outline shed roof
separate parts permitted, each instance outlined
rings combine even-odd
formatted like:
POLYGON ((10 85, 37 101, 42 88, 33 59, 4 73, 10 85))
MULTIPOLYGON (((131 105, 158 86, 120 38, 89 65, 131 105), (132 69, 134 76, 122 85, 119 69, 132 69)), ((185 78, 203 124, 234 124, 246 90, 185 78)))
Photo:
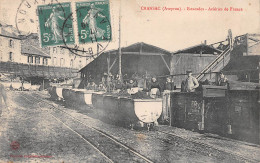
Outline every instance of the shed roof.
POLYGON ((21 53, 23 54, 36 55, 45 57, 49 57, 50 59, 50 55, 47 53, 46 53, 42 50, 32 45, 23 45, 21 48, 21 53))
POLYGON ((17 29, 11 25, 9 25, 3 22, 0 22, 0 29, 1 27, 0 31, 0 35, 6 37, 8 37, 16 39, 21 39, 21 38, 17 29))
POLYGON ((203 54, 212 54, 216 53, 218 54, 222 52, 222 51, 216 48, 215 48, 212 46, 204 44, 200 44, 193 46, 180 50, 173 52, 173 54, 187 53, 198 54, 202 53, 203 54))
MULTIPOLYGON (((159 55, 157 56, 164 55, 170 55, 171 53, 171 52, 153 45, 148 44, 143 42, 139 42, 130 45, 126 47, 121 48, 122 55, 151 55, 159 55)), ((92 62, 97 59, 104 55, 109 54, 118 54, 118 49, 115 49, 107 51, 104 52, 95 59, 92 62)), ((87 68, 88 65, 91 65, 91 61, 89 64, 85 66, 81 69, 79 70, 80 72, 86 68, 87 68)))
MULTIPOLYGON (((139 42, 132 44, 126 47, 123 47, 121 48, 122 54, 132 54, 149 55, 158 55, 162 54, 169 55, 172 53, 170 51, 163 49, 153 45, 142 42, 139 42)), ((108 53, 112 54, 114 53, 118 53, 118 49, 114 49, 114 50, 105 51, 104 53, 108 53)))
POLYGON ((21 53, 23 54, 36 55, 46 57, 50 57, 50 52, 48 47, 40 47, 39 38, 37 34, 35 33, 31 33, 33 34, 28 35, 26 38, 21 41, 22 46, 21 47, 21 53))

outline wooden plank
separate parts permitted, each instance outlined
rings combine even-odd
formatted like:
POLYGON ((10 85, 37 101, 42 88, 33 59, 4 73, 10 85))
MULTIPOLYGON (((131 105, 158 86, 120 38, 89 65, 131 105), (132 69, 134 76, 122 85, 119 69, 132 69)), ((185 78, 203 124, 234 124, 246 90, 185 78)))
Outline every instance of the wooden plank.
POLYGON ((255 90, 260 87, 260 84, 258 83, 241 82, 230 82, 229 86, 229 90, 255 90))
POLYGON ((202 86, 203 92, 203 97, 225 97, 227 89, 227 86, 218 86, 208 85, 204 85, 202 86))

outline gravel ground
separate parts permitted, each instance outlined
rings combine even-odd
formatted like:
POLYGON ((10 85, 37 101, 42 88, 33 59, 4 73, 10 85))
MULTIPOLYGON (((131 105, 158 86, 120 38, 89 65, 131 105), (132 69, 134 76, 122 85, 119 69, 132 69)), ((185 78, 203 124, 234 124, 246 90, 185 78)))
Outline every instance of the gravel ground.
MULTIPOLYGON (((57 110, 50 110, 48 106, 33 100, 32 96, 36 97, 39 93, 25 92, 8 92, 8 95, 13 102, 10 110, 10 114, 5 113, 0 119, 1 126, 0 139, 0 160, 5 161, 40 162, 104 162, 108 161, 101 153, 96 150, 79 136, 80 135, 98 148, 103 153, 116 162, 144 162, 141 158, 135 155, 127 149, 115 143, 88 127, 73 120, 64 113, 57 110), (16 150, 12 149, 9 145, 14 141, 19 142, 20 148, 16 150), (49 158, 25 158, 24 156, 52 156, 49 158), (72 132, 69 128, 75 130, 78 134, 72 132), (57 121, 51 114, 61 120, 57 121), (31 102, 25 99, 32 99, 31 102), (22 155, 23 157, 13 157, 22 155)), ((83 107, 74 108, 70 107, 64 107, 61 102, 49 101, 49 95, 40 93, 41 96, 47 102, 75 117, 88 126, 99 129, 114 137, 129 147, 155 162, 247 162, 243 157, 252 159, 260 162, 259 154, 260 146, 229 139, 210 134, 201 134, 181 129, 168 126, 158 126, 153 131, 139 130, 133 130, 105 123, 96 116, 94 109, 83 107), (162 133, 162 132, 171 133, 177 136, 162 133), (196 143, 202 143, 208 146, 204 146, 196 143), (241 157, 236 156, 241 154, 241 157), (184 137, 185 139, 179 138, 184 137)))
POLYGON ((46 108, 39 109, 37 105, 33 102, 29 102, 24 99, 20 92, 8 92, 8 97, 12 102, 13 100, 9 115, 5 110, 0 120, 1 125, 0 140, 0 160, 5 162, 9 161, 20 162, 73 162, 71 163, 80 162, 106 162, 107 160, 81 138, 76 134, 72 132, 61 123, 58 122, 45 111, 41 111, 46 108), (19 149, 13 150, 10 145, 14 141, 18 142, 20 145, 19 149))

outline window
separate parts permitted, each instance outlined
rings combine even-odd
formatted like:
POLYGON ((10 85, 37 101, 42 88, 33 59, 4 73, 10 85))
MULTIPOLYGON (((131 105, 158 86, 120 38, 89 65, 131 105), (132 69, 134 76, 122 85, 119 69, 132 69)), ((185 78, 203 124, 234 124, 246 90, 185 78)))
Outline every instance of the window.
POLYGON ((28 63, 33 63, 33 56, 28 56, 28 63))
POLYGON ((57 64, 57 58, 55 56, 53 59, 53 66, 56 66, 57 64))
POLYGON ((64 64, 65 61, 62 57, 60 60, 60 65, 61 67, 65 65, 64 64))
POLYGON ((2 57, 2 51, 0 49, 0 60, 1 62, 3 58, 2 57))
POLYGON ((48 59, 47 58, 43 58, 43 65, 48 65, 48 59))
POLYGON ((57 48, 55 47, 53 47, 53 53, 57 53, 57 48))
POLYGON ((9 47, 12 47, 13 49, 14 45, 13 40, 11 38, 9 42, 9 47))
POLYGON ((36 56, 35 59, 35 64, 40 64, 40 57, 36 56))
POLYGON ((9 54, 9 61, 13 61, 13 53, 11 51, 9 54))
POLYGON ((71 59, 70 63, 70 67, 73 67, 73 59, 71 59))

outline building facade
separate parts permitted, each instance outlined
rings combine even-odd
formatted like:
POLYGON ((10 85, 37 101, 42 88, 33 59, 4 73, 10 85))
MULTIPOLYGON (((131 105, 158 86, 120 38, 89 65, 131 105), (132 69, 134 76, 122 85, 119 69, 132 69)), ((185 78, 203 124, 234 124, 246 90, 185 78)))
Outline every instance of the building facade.
POLYGON ((80 69, 87 64, 87 59, 84 57, 77 56, 72 53, 67 49, 59 47, 53 47, 41 48, 39 42, 38 34, 32 34, 28 36, 19 35, 19 32, 13 27, 9 25, 3 24, 0 23, 0 62, 12 62, 25 64, 36 65, 50 66, 66 68, 70 68, 79 70, 80 69))
POLYGON ((62 67, 73 68, 78 69, 78 70, 84 67, 87 63, 87 58, 85 57, 78 56, 74 54, 67 49, 60 47, 50 47, 50 63, 48 63, 52 66, 62 67))

